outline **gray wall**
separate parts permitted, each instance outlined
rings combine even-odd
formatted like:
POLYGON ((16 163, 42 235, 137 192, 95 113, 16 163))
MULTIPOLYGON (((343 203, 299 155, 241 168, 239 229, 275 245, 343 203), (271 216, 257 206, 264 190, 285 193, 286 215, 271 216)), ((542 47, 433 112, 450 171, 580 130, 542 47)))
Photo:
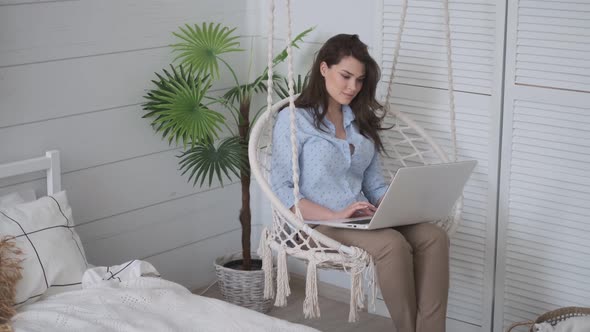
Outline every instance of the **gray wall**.
MULTIPOLYGON (((155 72, 167 66, 172 59, 168 45, 175 41, 170 33, 186 23, 220 22, 237 27, 244 48, 248 47, 252 35, 258 30, 255 18, 259 16, 258 3, 238 0, 185 0, 163 1, 152 0, 50 1, 0 0, 0 163, 40 156, 48 149, 60 149, 62 158, 62 186, 67 190, 76 223, 90 262, 96 265, 112 265, 136 258, 146 259, 154 264, 165 277, 189 287, 201 287, 213 280, 215 257, 239 250, 240 227, 237 218, 240 201, 239 184, 194 189, 177 170, 177 150, 155 136, 147 120, 141 118, 143 97, 155 72)), ((37 196, 44 194, 42 174, 0 182, 0 191, 10 190, 14 185, 37 188, 37 196)), ((214 87, 222 91, 229 86, 226 82, 214 87)), ((233 63, 245 63, 242 58, 234 56, 233 63)), ((240 66, 239 75, 243 77, 247 66, 240 66)), ((254 227, 254 234, 259 233, 259 227, 254 227)))

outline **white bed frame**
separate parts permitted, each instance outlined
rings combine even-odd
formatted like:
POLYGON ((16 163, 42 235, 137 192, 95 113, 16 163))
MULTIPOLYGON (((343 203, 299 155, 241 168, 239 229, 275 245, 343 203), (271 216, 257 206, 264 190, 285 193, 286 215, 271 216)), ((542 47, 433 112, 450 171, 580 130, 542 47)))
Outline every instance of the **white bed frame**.
POLYGON ((61 191, 61 176, 59 151, 55 150, 47 151, 43 157, 33 158, 25 160, 3 164, 0 164, 0 178, 4 178, 16 176, 39 171, 46 171, 47 183, 47 195, 52 195, 60 191, 61 191))

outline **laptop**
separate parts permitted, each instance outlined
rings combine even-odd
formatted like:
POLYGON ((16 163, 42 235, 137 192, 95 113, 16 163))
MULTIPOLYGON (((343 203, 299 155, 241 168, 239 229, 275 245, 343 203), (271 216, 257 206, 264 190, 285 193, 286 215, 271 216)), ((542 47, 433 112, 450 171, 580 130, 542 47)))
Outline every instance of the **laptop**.
POLYGON ((466 183, 477 164, 477 160, 469 160, 457 162, 419 166, 403 167, 398 169, 381 202, 373 216, 367 216, 343 219, 318 221, 306 220, 306 224, 345 228, 368 230, 400 226, 444 219, 452 214, 453 206, 460 196, 466 183))

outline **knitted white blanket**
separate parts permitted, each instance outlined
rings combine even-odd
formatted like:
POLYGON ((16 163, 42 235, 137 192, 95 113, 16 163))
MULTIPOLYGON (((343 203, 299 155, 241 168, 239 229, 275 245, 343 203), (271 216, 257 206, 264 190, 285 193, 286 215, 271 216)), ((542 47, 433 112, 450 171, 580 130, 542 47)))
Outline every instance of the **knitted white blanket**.
POLYGON ((58 332, 79 331, 88 332, 99 331, 128 332, 159 331, 274 331, 312 332, 317 330, 275 318, 218 300, 195 295, 181 285, 155 277, 149 277, 145 275, 157 275, 157 271, 149 263, 137 261, 127 264, 108 268, 102 267, 90 269, 85 273, 83 280, 83 289, 53 295, 34 303, 21 307, 12 322, 15 332, 58 332))

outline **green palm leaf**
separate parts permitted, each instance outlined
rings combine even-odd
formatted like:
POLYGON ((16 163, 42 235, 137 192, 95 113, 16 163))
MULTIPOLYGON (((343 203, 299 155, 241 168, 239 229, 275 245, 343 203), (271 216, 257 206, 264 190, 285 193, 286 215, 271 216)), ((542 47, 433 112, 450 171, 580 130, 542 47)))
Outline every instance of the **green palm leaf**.
MULTIPOLYGON (((311 27, 298 34, 291 42, 291 46, 298 48, 298 43, 302 41, 305 36, 315 29, 315 27, 311 27)), ((287 48, 284 48, 281 53, 278 54, 273 60, 273 66, 278 64, 282 62, 286 59, 288 55, 287 48)))
MULTIPOLYGON (((266 73, 262 76, 258 77, 254 82, 247 84, 235 86, 228 90, 222 97, 229 103, 233 103, 237 100, 240 100, 241 96, 251 96, 258 93, 267 91, 267 84, 268 74, 266 73)), ((280 81, 282 76, 275 74, 273 76, 273 84, 280 81)))
POLYGON ((243 51, 238 48, 239 42, 235 40, 239 37, 231 35, 237 28, 231 29, 220 24, 215 25, 212 23, 207 24, 203 23, 201 27, 195 24, 191 27, 188 23, 185 27, 180 27, 180 33, 174 32, 172 34, 183 41, 172 45, 173 52, 179 53, 173 61, 180 59, 183 64, 190 64, 197 72, 209 74, 215 77, 219 77, 219 57, 221 54, 240 51, 243 51))
MULTIPOLYGON (((243 96, 251 96, 255 93, 263 92, 267 92, 268 66, 261 75, 256 78, 252 83, 236 86, 225 93, 223 97, 231 103, 243 96)), ((291 46, 297 48, 299 47, 299 43, 303 41, 303 38, 309 34, 314 29, 313 27, 305 30, 297 35, 291 42, 291 46)), ((273 67, 286 60, 287 58, 287 48, 285 47, 278 55, 273 58, 273 67)), ((281 79, 281 77, 275 72, 273 75, 273 83, 281 79)))
POLYGON ((163 139, 167 139, 170 145, 173 141, 177 144, 181 143, 185 147, 201 141, 209 141, 213 138, 217 138, 220 130, 220 125, 224 123, 225 117, 220 113, 210 109, 203 103, 211 84, 209 76, 200 77, 191 73, 191 70, 185 71, 181 65, 178 71, 171 65, 171 73, 163 69, 164 75, 157 74, 158 80, 151 81, 156 85, 155 89, 149 90, 144 98, 149 101, 142 105, 143 109, 149 112, 142 117, 152 119, 151 125, 157 133, 161 134, 163 139))
POLYGON ((208 184, 210 187, 215 176, 223 186, 223 176, 231 180, 230 173, 238 177, 241 170, 247 170, 248 166, 247 153, 247 146, 241 142, 239 137, 230 137, 220 140, 216 146, 212 141, 198 143, 178 156, 182 160, 178 161, 183 175, 189 172, 189 183, 192 179, 194 186, 200 181, 199 186, 202 186, 205 180, 208 179, 208 184))
MULTIPOLYGON (((288 78, 284 78, 279 84, 275 85, 275 91, 279 97, 279 98, 283 99, 289 97, 288 78)), ((302 80, 301 74, 297 74, 297 79, 294 83, 294 94, 301 93, 308 82, 309 76, 306 75, 302 80)))

